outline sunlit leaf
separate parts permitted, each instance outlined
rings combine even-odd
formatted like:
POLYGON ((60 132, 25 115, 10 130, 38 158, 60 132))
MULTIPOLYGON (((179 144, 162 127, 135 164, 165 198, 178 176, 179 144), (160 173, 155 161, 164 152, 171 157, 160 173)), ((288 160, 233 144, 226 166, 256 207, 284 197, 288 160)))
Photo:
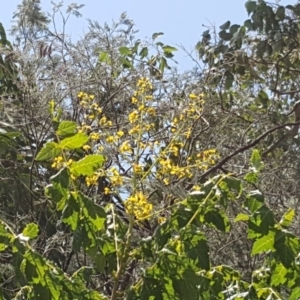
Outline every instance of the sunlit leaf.
POLYGON ((62 121, 59 125, 57 130, 56 133, 57 134, 62 137, 67 135, 74 134, 75 130, 76 130, 77 124, 76 122, 68 121, 62 121))
POLYGON ((252 248, 251 255, 259 254, 260 253, 270 251, 270 250, 273 251, 275 250, 274 246, 274 242, 275 232, 270 231, 269 234, 264 236, 260 238, 255 241, 252 248))
POLYGON ((284 264, 279 263, 278 265, 277 263, 275 269, 272 270, 271 283, 272 285, 277 286, 281 284, 284 284, 287 280, 286 275, 288 270, 282 265, 284 264))
POLYGON ((59 155, 61 153, 61 149, 60 149, 58 144, 54 142, 48 142, 41 150, 38 154, 36 158, 37 161, 44 161, 50 159, 52 159, 59 155))
POLYGON ((69 150, 81 148, 82 146, 86 144, 89 139, 87 135, 84 133, 78 133, 74 135, 74 136, 63 139, 59 144, 59 148, 64 149, 71 149, 69 150))
POLYGON ((82 159, 77 162, 74 162, 70 170, 73 175, 78 176, 83 175, 86 176, 91 176, 97 168, 101 167, 103 163, 105 160, 103 156, 102 155, 98 155, 94 154, 96 155, 88 155, 86 156, 82 159))
POLYGON ((29 239, 33 239, 37 237, 39 230, 38 225, 33 223, 28 223, 30 224, 27 224, 22 233, 25 236, 31 238, 29 239))
POLYGON ((295 215, 295 210, 291 208, 289 208, 284 214, 280 221, 280 225, 284 226, 285 227, 289 227, 293 220, 295 215))

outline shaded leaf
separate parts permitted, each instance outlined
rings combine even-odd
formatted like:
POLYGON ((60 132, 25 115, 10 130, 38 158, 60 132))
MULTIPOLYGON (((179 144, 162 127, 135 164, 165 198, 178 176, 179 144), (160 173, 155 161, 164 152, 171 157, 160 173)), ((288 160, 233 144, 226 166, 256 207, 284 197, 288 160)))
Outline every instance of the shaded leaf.
POLYGON ((227 30, 230 26, 231 22, 229 21, 225 22, 223 25, 222 24, 219 28, 223 30, 227 30))

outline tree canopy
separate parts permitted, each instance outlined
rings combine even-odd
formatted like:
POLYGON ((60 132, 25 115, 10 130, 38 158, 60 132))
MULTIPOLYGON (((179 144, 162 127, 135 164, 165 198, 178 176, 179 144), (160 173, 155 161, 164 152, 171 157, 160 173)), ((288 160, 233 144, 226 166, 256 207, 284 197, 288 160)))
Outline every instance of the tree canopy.
POLYGON ((135 24, 124 12, 116 22, 102 25, 90 19, 88 31, 81 39, 74 41, 66 34, 65 26, 70 17, 80 18, 82 5, 70 4, 65 11, 62 3, 53 5, 52 15, 44 12, 37 0, 24 0, 16 9, 9 38, 0 22, 0 229, 0 299, 278 299, 300 300, 300 233, 299 226, 300 174, 299 102, 300 82, 300 4, 282 5, 259 0, 244 3, 249 18, 242 24, 232 24, 230 19, 217 28, 207 26, 200 41, 195 41, 196 57, 191 56, 196 66, 185 72, 178 72, 176 58, 177 47, 164 43, 163 32, 154 33, 148 40, 137 40, 135 24), (63 19, 60 27, 55 22, 58 15, 63 19))

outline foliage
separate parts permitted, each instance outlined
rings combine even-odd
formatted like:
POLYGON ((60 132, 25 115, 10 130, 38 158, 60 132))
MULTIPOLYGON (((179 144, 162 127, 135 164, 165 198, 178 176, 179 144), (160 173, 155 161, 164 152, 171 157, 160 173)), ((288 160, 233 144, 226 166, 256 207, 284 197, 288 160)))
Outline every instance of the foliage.
POLYGON ((247 1, 245 5, 249 17, 243 25, 224 23, 215 37, 215 28, 207 28, 198 44, 195 69, 179 75, 174 65, 176 48, 161 41, 163 33, 154 33, 149 41, 136 40, 134 23, 123 13, 117 23, 101 25, 89 20, 89 32, 75 43, 64 32, 70 14, 79 17, 82 5, 70 4, 64 16, 61 4, 55 5, 50 19, 41 9, 38 1, 24 0, 17 8, 12 35, 15 40, 14 46, 7 40, 4 28, 0 26, 1 47, 0 76, 1 107, 0 138, 0 262, 2 272, 0 276, 0 298, 8 299, 300 299, 300 248, 298 206, 299 196, 299 136, 283 142, 263 159, 260 153, 284 133, 288 120, 287 113, 299 94, 299 32, 300 4, 283 6, 262 1, 247 1), (62 16, 62 32, 58 31, 56 23, 57 14, 62 16))

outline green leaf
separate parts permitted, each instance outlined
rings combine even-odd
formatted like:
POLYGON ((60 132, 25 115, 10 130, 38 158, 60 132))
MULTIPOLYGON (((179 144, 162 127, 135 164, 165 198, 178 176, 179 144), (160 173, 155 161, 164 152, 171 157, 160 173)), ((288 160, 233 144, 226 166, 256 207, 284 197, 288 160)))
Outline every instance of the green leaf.
POLYGON ((287 211, 283 216, 280 221, 280 225, 285 227, 289 227, 293 220, 295 215, 295 210, 291 208, 290 207, 287 211))
POLYGON ((244 26, 249 30, 253 30, 251 29, 253 28, 251 19, 249 19, 244 22, 244 26))
POLYGON ((88 220, 95 226, 95 231, 100 231, 104 226, 106 219, 106 214, 103 208, 96 204, 89 198, 80 193, 79 196, 81 201, 82 201, 84 209, 83 208, 83 213, 88 220))
POLYGON ((227 30, 230 26, 231 22, 229 21, 226 22, 218 28, 222 29, 220 30, 227 30))
POLYGON ((56 209, 60 211, 60 210, 64 209, 66 200, 68 195, 69 177, 68 171, 65 167, 56 174, 50 178, 52 184, 47 186, 45 190, 46 195, 54 202, 56 203, 56 209))
POLYGON ((256 1, 248 1, 245 3, 245 7, 247 11, 248 15, 249 15, 255 11, 256 7, 256 1))
POLYGON ((59 124, 56 134, 62 137, 68 135, 74 134, 77 126, 77 124, 76 122, 68 121, 63 121, 59 124))
POLYGON ((164 33, 163 32, 159 32, 157 33, 153 33, 152 38, 154 40, 160 36, 164 35, 164 33))
POLYGON ((260 170, 263 164, 262 163, 260 154, 258 150, 256 149, 255 148, 252 152, 251 159, 250 158, 251 163, 256 170, 260 170))
POLYGON ((239 214, 238 214, 234 220, 234 222, 243 221, 248 221, 249 219, 249 215, 241 213, 239 214))
POLYGON ((101 52, 98 59, 99 59, 99 61, 104 63, 108 63, 110 59, 109 54, 106 52, 101 52))
POLYGON ((163 73, 166 67, 167 69, 168 67, 167 60, 163 57, 162 57, 159 62, 159 70, 163 73))
POLYGON ((27 224, 22 233, 25 236, 31 238, 29 239, 33 239, 37 237, 39 230, 38 225, 33 223, 28 223, 30 224, 27 224))
POLYGON ((87 135, 84 133, 78 133, 74 135, 74 136, 63 139, 59 144, 58 147, 64 150, 65 149, 69 149, 71 150, 80 148, 84 145, 86 144, 89 139, 87 135))
POLYGON ((184 271, 181 277, 182 278, 178 278, 177 279, 175 275, 173 279, 172 277, 174 290, 176 291, 180 298, 181 299, 201 299, 199 294, 200 292, 198 286, 200 282, 201 284, 201 288, 203 284, 203 281, 199 275, 193 270, 189 267, 184 270, 184 271))
POLYGON ((143 47, 139 54, 142 59, 148 56, 148 48, 147 47, 143 47))
POLYGON ((183 228, 179 231, 180 237, 180 241, 183 242, 185 251, 186 257, 192 260, 197 267, 208 271, 210 267, 209 250, 207 243, 207 240, 204 234, 196 228, 193 224, 192 226, 183 228))
POLYGON ((250 183, 253 183, 254 184, 258 182, 258 176, 257 172, 251 172, 247 173, 244 177, 244 180, 250 183))
POLYGON ((91 176, 97 168, 101 167, 103 163, 105 160, 103 156, 94 154, 92 155, 88 155, 86 156, 82 159, 77 162, 73 163, 70 170, 73 175, 77 176, 82 175, 87 176, 91 176))
POLYGON ((131 62, 130 62, 128 58, 122 57, 120 59, 120 63, 122 64, 123 68, 133 68, 133 66, 131 62))
POLYGON ((237 32, 239 30, 240 26, 241 25, 235 24, 231 26, 229 30, 230 33, 233 34, 237 32))
POLYGON ((243 188, 241 180, 238 179, 234 177, 230 176, 226 176, 223 180, 227 185, 230 190, 233 190, 237 192, 238 194, 237 196, 239 197, 242 193, 243 192, 243 188))
POLYGON ((277 263, 275 269, 272 270, 271 274, 271 283, 273 286, 277 286, 281 284, 284 284, 287 280, 286 275, 288 270, 285 268, 283 264, 279 263, 278 265, 277 263))
POLYGON ((281 19, 281 21, 285 19, 285 8, 283 6, 279 6, 276 12, 276 16, 277 16, 280 21, 281 19))
POLYGON ((231 40, 231 39, 233 36, 231 33, 227 32, 224 30, 223 30, 219 32, 219 37, 225 41, 227 41, 231 40))
POLYGON ((274 246, 277 251, 276 250, 276 255, 277 255, 281 262, 287 269, 290 268, 295 258, 295 255, 292 250, 286 242, 288 239, 287 235, 283 232, 279 231, 276 232, 275 242, 274 246))
POLYGON ((289 300, 299 300, 300 298, 300 287, 297 287, 293 289, 288 299, 289 300))
POLYGON ((213 226, 221 231, 226 232, 228 232, 230 228, 229 220, 228 219, 226 215, 220 211, 216 210, 208 210, 210 211, 206 212, 204 218, 206 223, 213 226))
POLYGON ((75 197, 71 195, 70 194, 70 198, 69 198, 66 206, 65 207, 62 212, 62 219, 64 223, 69 225, 73 231, 78 227, 79 219, 79 215, 80 207, 75 197))
POLYGON ((177 51, 178 51, 178 49, 174 47, 167 45, 163 46, 162 45, 162 49, 165 50, 163 51, 167 53, 171 53, 177 51))
POLYGON ((127 47, 124 46, 119 48, 119 53, 122 55, 128 55, 132 54, 131 50, 127 47))
POLYGON ((225 89, 228 90, 231 88, 234 80, 234 76, 231 72, 227 70, 225 73, 226 78, 225 81, 225 89))
POLYGON ((274 242, 275 232, 271 231, 268 234, 256 240, 253 245, 251 255, 259 254, 260 253, 270 251, 270 250, 273 251, 275 250, 274 246, 274 242))
POLYGON ((259 209, 263 204, 264 198, 261 192, 257 190, 253 191, 252 191, 246 196, 246 200, 243 206, 249 209, 251 213, 253 213, 259 209))
POLYGON ((0 36, 1 40, 0 38, 0 43, 5 46, 8 42, 6 36, 5 30, 1 22, 0 23, 0 36))
POLYGON ((52 159, 59 155, 61 153, 61 149, 60 149, 58 144, 54 142, 48 142, 41 150, 37 156, 36 159, 38 161, 44 161, 50 159, 52 159))

